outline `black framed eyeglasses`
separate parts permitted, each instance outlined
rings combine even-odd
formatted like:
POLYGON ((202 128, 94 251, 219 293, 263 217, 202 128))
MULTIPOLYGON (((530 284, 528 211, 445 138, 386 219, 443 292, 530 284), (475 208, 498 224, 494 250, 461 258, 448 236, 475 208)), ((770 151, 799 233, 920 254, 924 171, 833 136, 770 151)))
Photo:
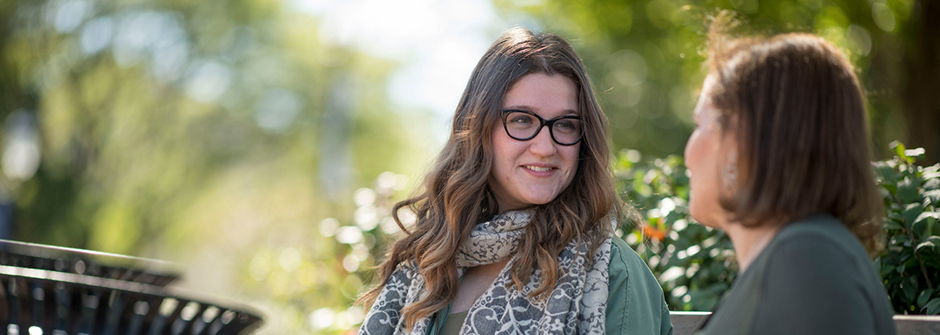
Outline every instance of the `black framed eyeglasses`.
POLYGON ((527 141, 537 136, 540 131, 544 126, 548 126, 551 137, 553 141, 561 145, 568 146, 576 144, 582 139, 582 128, 580 116, 568 115, 546 120, 532 112, 523 110, 508 109, 502 111, 502 119, 505 131, 512 138, 521 141, 527 141))

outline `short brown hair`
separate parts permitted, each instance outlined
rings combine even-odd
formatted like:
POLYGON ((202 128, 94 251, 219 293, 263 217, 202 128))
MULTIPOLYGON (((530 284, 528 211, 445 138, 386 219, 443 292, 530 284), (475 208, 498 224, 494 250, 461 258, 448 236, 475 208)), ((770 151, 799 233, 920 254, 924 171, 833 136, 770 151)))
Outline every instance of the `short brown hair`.
POLYGON ((849 60, 832 44, 817 36, 801 33, 782 34, 767 38, 761 37, 732 38, 713 25, 709 38, 709 72, 714 84, 709 93, 713 104, 721 113, 719 121, 723 129, 735 128, 739 155, 737 191, 732 198, 722 199, 722 206, 744 225, 755 225, 782 220, 789 222, 816 213, 828 213, 840 219, 873 254, 879 248, 877 237, 881 230, 883 207, 871 166, 871 154, 865 108, 859 84, 849 60))

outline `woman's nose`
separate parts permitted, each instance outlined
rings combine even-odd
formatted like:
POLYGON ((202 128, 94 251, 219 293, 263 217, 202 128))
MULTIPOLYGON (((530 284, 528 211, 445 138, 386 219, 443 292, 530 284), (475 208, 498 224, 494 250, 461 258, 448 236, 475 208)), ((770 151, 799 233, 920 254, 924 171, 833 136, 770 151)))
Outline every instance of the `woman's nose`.
POLYGON ((551 136, 550 130, 546 127, 539 131, 535 138, 530 140, 531 143, 529 148, 530 152, 539 156, 551 156, 557 152, 556 144, 551 136))

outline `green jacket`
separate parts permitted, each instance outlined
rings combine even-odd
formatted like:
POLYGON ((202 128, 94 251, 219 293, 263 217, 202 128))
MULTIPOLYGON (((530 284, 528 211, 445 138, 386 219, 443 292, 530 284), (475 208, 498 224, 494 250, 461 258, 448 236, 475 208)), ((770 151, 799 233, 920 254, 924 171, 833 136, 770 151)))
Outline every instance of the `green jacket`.
POLYGON ((609 291, 605 325, 607 334, 672 334, 673 330, 662 288, 646 264, 633 249, 628 246, 621 238, 613 237, 611 245, 611 258, 609 266, 609 291))

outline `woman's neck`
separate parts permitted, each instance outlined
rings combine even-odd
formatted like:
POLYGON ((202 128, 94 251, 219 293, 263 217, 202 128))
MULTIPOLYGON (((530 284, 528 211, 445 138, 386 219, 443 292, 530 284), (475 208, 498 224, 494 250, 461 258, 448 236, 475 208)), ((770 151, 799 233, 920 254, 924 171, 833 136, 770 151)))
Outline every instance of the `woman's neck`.
POLYGON ((749 227, 736 223, 730 223, 725 225, 725 230, 732 242, 741 273, 743 273, 752 262, 766 247, 780 229, 782 225, 772 224, 767 224, 754 227, 749 227))

